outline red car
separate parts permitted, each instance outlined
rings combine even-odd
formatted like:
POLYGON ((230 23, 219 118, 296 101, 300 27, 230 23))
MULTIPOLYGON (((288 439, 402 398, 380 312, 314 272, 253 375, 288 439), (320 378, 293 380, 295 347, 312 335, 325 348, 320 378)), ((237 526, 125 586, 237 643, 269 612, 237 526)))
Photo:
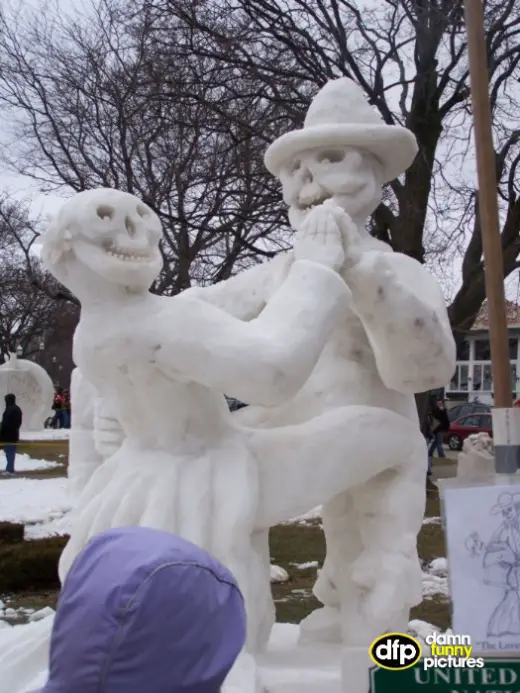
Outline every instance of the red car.
POLYGON ((462 450, 463 441, 470 435, 482 432, 488 433, 492 438, 492 418, 491 413, 480 412, 471 414, 464 415, 450 423, 450 429, 444 435, 444 441, 451 450, 462 450))

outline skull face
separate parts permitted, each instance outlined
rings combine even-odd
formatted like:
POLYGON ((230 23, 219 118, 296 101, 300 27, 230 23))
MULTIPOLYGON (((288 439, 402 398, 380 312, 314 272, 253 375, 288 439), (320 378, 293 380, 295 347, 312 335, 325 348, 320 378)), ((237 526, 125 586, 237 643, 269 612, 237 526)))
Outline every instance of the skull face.
POLYGON ((284 200, 289 207, 289 218, 292 226, 296 231, 300 227, 308 211, 313 207, 329 199, 333 199, 355 220, 367 218, 381 201, 382 179, 379 163, 370 153, 347 147, 338 147, 312 149, 301 153, 280 170, 279 178, 282 184, 284 200))
POLYGON ((56 221, 57 233, 61 238, 62 249, 73 253, 77 260, 99 276, 111 283, 123 286, 131 290, 147 290, 160 271, 163 260, 158 246, 162 235, 161 223, 155 212, 133 195, 113 189, 99 189, 79 193, 63 206, 56 221))

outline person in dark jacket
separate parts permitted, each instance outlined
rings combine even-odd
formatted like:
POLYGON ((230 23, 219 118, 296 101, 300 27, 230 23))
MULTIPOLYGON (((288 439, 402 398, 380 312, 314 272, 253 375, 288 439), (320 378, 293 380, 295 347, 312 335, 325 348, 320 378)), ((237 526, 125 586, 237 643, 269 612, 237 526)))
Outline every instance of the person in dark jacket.
POLYGON ((19 442, 20 429, 22 424, 22 412, 20 408, 16 403, 16 398, 14 394, 7 394, 5 397, 6 408, 3 414, 0 426, 0 439, 5 453, 7 464, 5 472, 11 474, 15 473, 16 444, 19 442))
POLYGON ((53 417, 52 428, 58 429, 64 428, 65 420, 65 399, 63 390, 61 387, 57 387, 52 408, 55 412, 53 417))
POLYGON ((126 527, 106 531, 95 536, 75 560, 63 584, 51 635, 49 676, 47 684, 36 693, 87 693, 94 690, 109 693, 219 693, 222 685, 244 645, 246 637, 246 617, 243 597, 232 574, 206 551, 170 533, 142 527, 126 527))
POLYGON ((438 453, 438 457, 445 458, 446 456, 443 445, 444 433, 449 430, 450 424, 447 412, 443 400, 438 400, 433 404, 431 411, 431 440, 429 448, 429 457, 431 458, 436 449, 438 453))

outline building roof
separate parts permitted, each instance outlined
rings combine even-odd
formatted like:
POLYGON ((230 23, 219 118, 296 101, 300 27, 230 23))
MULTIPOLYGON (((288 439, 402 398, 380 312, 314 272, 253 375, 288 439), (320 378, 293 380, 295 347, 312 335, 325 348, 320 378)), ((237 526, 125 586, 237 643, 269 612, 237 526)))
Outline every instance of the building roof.
MULTIPOLYGON (((508 327, 520 327, 520 305, 506 300, 506 319, 508 327)), ((488 306, 486 300, 482 306, 473 325, 472 330, 476 330, 489 329, 488 306)))

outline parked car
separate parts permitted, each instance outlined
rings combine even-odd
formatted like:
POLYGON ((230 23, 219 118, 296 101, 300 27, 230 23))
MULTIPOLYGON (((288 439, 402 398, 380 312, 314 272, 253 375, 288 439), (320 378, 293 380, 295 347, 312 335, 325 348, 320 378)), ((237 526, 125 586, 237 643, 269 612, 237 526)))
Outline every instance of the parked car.
POLYGON ((444 441, 451 450, 461 450, 464 440, 470 435, 482 432, 488 433, 492 438, 492 419, 491 412, 481 412, 479 413, 467 414, 460 417, 456 420, 450 423, 450 429, 444 435, 444 441))
POLYGON ((447 409, 448 416, 451 422, 459 419, 460 417, 476 413, 491 413, 491 406, 480 402, 463 402, 447 409))

